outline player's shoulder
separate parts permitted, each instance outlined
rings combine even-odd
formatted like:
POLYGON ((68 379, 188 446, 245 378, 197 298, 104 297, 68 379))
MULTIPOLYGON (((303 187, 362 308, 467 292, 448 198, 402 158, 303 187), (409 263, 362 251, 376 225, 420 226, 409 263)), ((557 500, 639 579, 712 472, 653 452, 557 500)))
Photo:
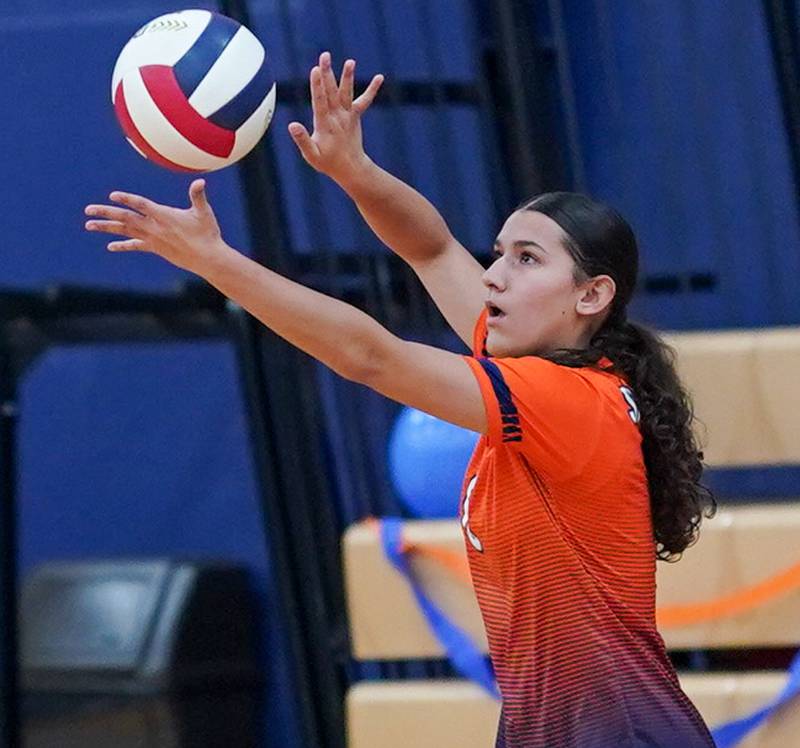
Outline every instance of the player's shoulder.
POLYGON ((613 414, 615 419, 622 417, 626 423, 639 424, 641 417, 636 394, 627 377, 621 372, 611 367, 611 362, 607 361, 596 367, 581 367, 578 372, 595 387, 602 400, 608 407, 608 411, 613 414))
POLYGON ((545 379, 563 383, 571 381, 582 381, 594 387, 603 388, 615 387, 626 382, 624 375, 612 368, 611 362, 606 359, 593 365, 575 366, 557 362, 540 356, 522 356, 497 359, 489 359, 496 361, 503 369, 523 383, 529 382, 533 384, 545 379))
POLYGON ((616 413, 635 407, 635 394, 624 374, 613 368, 611 362, 606 359, 589 366, 570 366, 536 356, 526 356, 513 359, 501 359, 506 381, 513 395, 524 400, 529 394, 541 402, 542 395, 554 400, 553 404, 563 408, 594 409, 609 410, 616 413))

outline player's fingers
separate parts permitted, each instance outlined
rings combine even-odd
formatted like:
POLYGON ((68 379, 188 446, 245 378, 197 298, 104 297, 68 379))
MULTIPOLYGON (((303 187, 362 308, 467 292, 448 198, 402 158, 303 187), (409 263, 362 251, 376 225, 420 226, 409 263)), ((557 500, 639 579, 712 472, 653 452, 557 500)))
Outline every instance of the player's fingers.
POLYGON ((122 222, 110 220, 90 220, 85 222, 85 228, 90 231, 130 236, 130 228, 122 222))
POLYGON ((140 214, 130 210, 130 209, 107 205, 88 205, 85 209, 85 214, 92 217, 101 218, 122 222, 131 221, 138 218, 142 218, 140 214))
POLYGON ((314 125, 314 130, 318 129, 322 120, 328 116, 328 105, 322 82, 322 75, 320 67, 316 66, 311 70, 310 77, 310 87, 314 125))
POLYGON ((160 206, 156 203, 146 198, 135 194, 118 191, 113 191, 108 198, 114 202, 122 204, 144 215, 153 214, 160 206))
POLYGON ((378 92, 384 80, 382 73, 374 76, 367 88, 353 103, 352 108, 360 114, 362 114, 369 108, 378 92))
POLYGON ((354 88, 354 73, 356 64, 354 60, 348 58, 344 63, 340 80, 338 92, 339 92, 339 100, 341 104, 346 110, 350 110, 353 102, 354 88))
POLYGON ((149 251, 146 246, 144 241, 139 239, 131 239, 127 240, 110 242, 107 246, 107 249, 112 252, 127 251, 149 251))
POLYGON ((339 94, 336 79, 332 67, 332 61, 330 52, 326 51, 321 54, 319 63, 322 73, 323 84, 328 105, 329 110, 333 111, 339 107, 339 94))
POLYGON ((319 149, 312 139, 307 130, 300 122, 291 122, 288 127, 290 135, 305 159, 311 163, 319 153, 319 149))
POLYGON ((205 192, 206 182, 202 179, 197 179, 192 182, 189 189, 189 196, 192 207, 199 211, 204 212, 210 211, 210 206, 207 199, 206 190, 205 192))

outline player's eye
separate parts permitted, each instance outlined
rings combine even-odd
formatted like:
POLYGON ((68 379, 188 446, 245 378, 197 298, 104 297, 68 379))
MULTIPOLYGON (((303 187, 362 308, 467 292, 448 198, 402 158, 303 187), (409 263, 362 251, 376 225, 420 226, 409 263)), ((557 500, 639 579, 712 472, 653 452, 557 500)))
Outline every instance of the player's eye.
POLYGON ((529 252, 522 252, 520 256, 520 260, 521 264, 534 264, 539 262, 539 259, 533 254, 529 252))

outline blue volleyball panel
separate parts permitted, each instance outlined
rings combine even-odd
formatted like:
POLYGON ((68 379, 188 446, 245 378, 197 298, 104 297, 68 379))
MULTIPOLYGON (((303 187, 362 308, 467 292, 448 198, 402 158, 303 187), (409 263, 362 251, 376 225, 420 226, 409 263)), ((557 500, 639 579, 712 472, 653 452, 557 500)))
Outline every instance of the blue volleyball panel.
POLYGON ((275 81, 268 59, 265 57, 261 65, 247 85, 226 104, 207 118, 213 123, 229 130, 236 130, 247 121, 262 103, 271 89, 275 81))
POLYGON ((219 14, 214 13, 210 16, 208 24, 204 30, 193 45, 173 67, 176 78, 182 91, 188 99, 205 77, 241 26, 235 21, 219 14))

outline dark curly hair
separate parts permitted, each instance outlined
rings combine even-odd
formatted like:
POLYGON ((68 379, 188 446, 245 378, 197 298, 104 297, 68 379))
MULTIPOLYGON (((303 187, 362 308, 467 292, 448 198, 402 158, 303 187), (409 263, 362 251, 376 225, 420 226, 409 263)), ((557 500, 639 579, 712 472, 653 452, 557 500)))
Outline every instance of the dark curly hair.
POLYGON ((632 228, 613 208, 580 194, 564 192, 542 194, 520 205, 518 210, 531 210, 544 214, 556 222, 565 233, 565 245, 575 262, 574 281, 578 284, 603 273, 614 279, 617 289, 610 312, 585 349, 560 349, 542 356, 556 363, 571 367, 594 366, 600 368, 599 360, 605 356, 613 363, 607 369, 624 375, 633 391, 641 416, 642 447, 648 482, 657 559, 677 561, 685 549, 696 541, 703 516, 710 517, 716 512, 716 502, 710 490, 700 483, 704 460, 692 428, 694 416, 692 403, 675 370, 673 350, 652 331, 627 319, 626 309, 635 289, 638 270, 638 248, 632 228))

